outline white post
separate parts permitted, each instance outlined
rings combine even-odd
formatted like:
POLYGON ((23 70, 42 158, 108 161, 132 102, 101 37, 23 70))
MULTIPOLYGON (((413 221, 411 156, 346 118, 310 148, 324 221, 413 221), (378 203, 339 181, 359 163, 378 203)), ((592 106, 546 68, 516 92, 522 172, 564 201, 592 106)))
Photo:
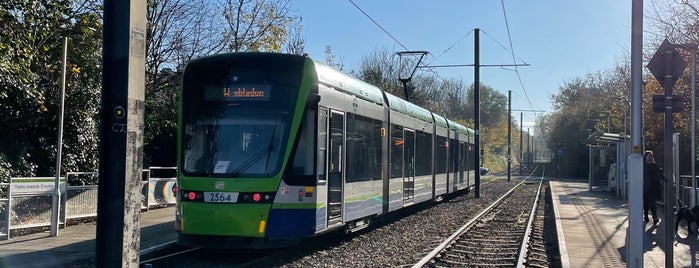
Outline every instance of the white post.
POLYGON ((51 223, 50 236, 54 237, 58 235, 58 231, 60 207, 60 178, 61 164, 63 121, 64 108, 65 92, 66 70, 67 55, 68 37, 64 37, 63 41, 62 62, 62 73, 60 95, 60 101, 58 119, 58 132, 57 141, 56 160, 55 177, 54 190, 52 204, 51 223))
POLYGON ((642 200, 643 166, 641 153, 642 145, 642 89, 643 85, 642 81, 643 17, 643 0, 631 0, 631 18, 631 85, 631 131, 632 153, 629 157, 627 166, 629 171, 629 214, 626 244, 627 252, 627 267, 638 268, 643 268, 643 262, 644 226, 642 222, 642 200))

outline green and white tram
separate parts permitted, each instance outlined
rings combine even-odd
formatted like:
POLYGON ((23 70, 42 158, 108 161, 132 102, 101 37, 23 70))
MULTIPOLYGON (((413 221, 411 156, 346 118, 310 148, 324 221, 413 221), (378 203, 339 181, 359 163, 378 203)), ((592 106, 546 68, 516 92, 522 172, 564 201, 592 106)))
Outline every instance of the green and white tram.
POLYGON ((303 56, 271 53, 236 53, 210 56, 194 60, 187 65, 184 73, 179 112, 178 159, 178 184, 176 225, 181 244, 209 247, 272 247, 285 246, 330 230, 365 226, 371 219, 416 203, 428 201, 440 196, 468 189, 472 185, 473 131, 445 118, 303 56))

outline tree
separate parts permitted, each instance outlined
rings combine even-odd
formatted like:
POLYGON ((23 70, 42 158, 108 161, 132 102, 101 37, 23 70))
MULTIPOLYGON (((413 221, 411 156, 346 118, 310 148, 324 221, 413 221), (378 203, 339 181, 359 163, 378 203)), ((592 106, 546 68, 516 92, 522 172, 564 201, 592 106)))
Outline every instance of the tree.
MULTIPOLYGON (((0 142, 0 177, 4 180, 8 176, 48 176, 54 173, 61 73, 62 37, 69 36, 63 147, 63 171, 97 171, 98 122, 101 83, 102 5, 94 0, 61 0, 53 1, 39 0, 9 0, 0 3, 0 130, 6 135, 0 142)), ((148 0, 147 12, 148 26, 146 30, 146 83, 145 148, 147 164, 157 162, 175 165, 176 95, 183 66, 193 58, 224 51, 276 51, 286 41, 289 22, 296 19, 289 15, 288 1, 231 1, 218 5, 208 1, 148 0), (164 155, 166 159, 155 159, 164 155)))
POLYGON ((220 19, 216 14, 222 14, 221 10, 203 0, 193 1, 171 0, 153 0, 148 2, 146 15, 149 23, 146 32, 146 72, 145 91, 144 166, 156 165, 161 166, 174 166, 176 162, 176 108, 177 98, 176 93, 180 83, 182 68, 188 62, 194 58, 224 51, 225 47, 223 38, 225 34, 220 19))
MULTIPOLYGON (((399 79, 399 69, 400 62, 398 56, 388 50, 388 48, 374 50, 370 55, 362 57, 359 69, 353 72, 359 79, 376 86, 389 93, 398 97, 405 99, 405 91, 403 86, 399 79)), ((416 74, 408 83, 409 100, 413 103, 422 106, 429 106, 428 97, 429 92, 434 92, 438 85, 430 75, 424 75, 416 74)), ((414 68, 414 66, 404 66, 407 68, 414 68)))
MULTIPOLYGON (((264 51, 279 51, 281 44, 285 43, 303 51, 303 41, 300 35, 292 36, 296 39, 287 42, 287 28, 291 28, 291 23, 301 21, 289 14, 288 1, 251 0, 227 1, 221 6, 202 0, 193 1, 173 0, 149 0, 147 13, 149 24, 147 32, 146 88, 145 135, 144 139, 145 165, 172 166, 176 164, 176 108, 177 98, 176 93, 180 84, 183 68, 192 58, 223 52, 264 51)), ((296 24, 294 29, 300 32, 301 24, 296 24)))
MULTIPOLYGON (((507 96, 486 85, 480 85, 480 117, 480 123, 485 126, 494 126, 506 119, 507 113, 507 102, 508 104, 507 96)), ((465 110, 468 113, 465 113, 466 119, 473 120, 474 109, 475 89, 474 85, 472 84, 469 89, 466 96, 465 110)))
POLYGON ((344 67, 343 60, 344 59, 336 60, 337 56, 333 53, 331 46, 327 45, 326 44, 324 51, 326 56, 325 60, 325 64, 334 68, 340 71, 342 71, 344 67))
POLYGON ((290 33, 285 45, 286 49, 286 53, 298 55, 303 55, 305 52, 305 35, 301 33, 303 32, 302 22, 302 18, 299 17, 298 20, 294 20, 293 24, 292 24, 287 31, 290 33))
POLYGON ((674 43, 686 43, 690 42, 699 43, 699 8, 699 1, 695 0, 675 0, 673 1, 656 1, 652 2, 649 15, 645 16, 649 18, 649 24, 655 29, 649 32, 649 36, 653 39, 650 43, 655 45, 648 46, 646 50, 651 53, 645 53, 647 57, 651 57, 663 39, 667 38, 674 43))
POLYGON ((101 27, 98 16, 87 8, 87 2, 59 1, 38 1, 19 0, 0 2, 0 131, 5 135, 0 144, 0 167, 10 169, 13 176, 50 175, 54 173, 59 104, 58 100, 62 70, 60 63, 63 37, 69 36, 71 40, 68 53, 66 85, 66 108, 64 128, 65 134, 63 160, 64 170, 68 171, 83 167, 96 169, 96 121, 99 93, 100 73, 99 65, 100 45, 95 41, 101 27))
POLYGON ((391 56, 393 54, 386 48, 373 51, 372 53, 362 58, 359 68, 356 72, 358 78, 368 83, 376 86, 387 92, 397 96, 403 96, 402 86, 398 80, 398 59, 391 56))
POLYGON ((595 130, 608 131, 618 133, 624 130, 624 111, 628 111, 628 101, 627 93, 630 86, 630 69, 627 62, 619 62, 616 67, 569 80, 559 87, 558 92, 551 96, 554 111, 542 119, 546 124, 542 132, 547 134, 547 145, 552 152, 566 144, 564 155, 567 162, 572 164, 568 168, 569 175, 582 177, 587 176, 588 168, 588 148, 579 144, 584 140, 595 130), (606 125, 608 115, 610 119, 610 126, 606 125))
POLYGON ((258 51, 280 51, 281 47, 286 41, 288 33, 286 28, 294 19, 289 13, 289 0, 227 0, 224 6, 224 15, 227 25, 227 29, 224 39, 228 51, 233 52, 258 51))
MULTIPOLYGON (((680 45, 690 43, 699 44, 699 1, 695 0, 682 1, 677 0, 673 1, 657 1, 652 4, 651 13, 648 17, 652 28, 649 32, 652 40, 645 50, 645 56, 648 60, 656 51, 662 41, 667 38, 673 44, 679 44, 678 50, 683 56, 685 61, 691 64, 691 57, 690 50, 680 45)), ((664 124, 663 115, 652 111, 651 99, 653 94, 663 95, 663 88, 654 77, 647 75, 644 79, 646 83, 644 89, 644 120, 646 148, 656 152, 656 160, 662 163, 665 156, 661 153, 664 147, 664 124)), ((691 148, 691 114, 688 110, 673 114, 673 119, 672 133, 680 133, 680 155, 692 155, 691 148)), ((684 107, 691 107, 691 68, 686 68, 684 74, 678 80, 673 89, 673 94, 686 96, 684 107)), ((684 174, 689 173, 691 166, 691 157, 682 157, 680 161, 680 171, 684 174)))

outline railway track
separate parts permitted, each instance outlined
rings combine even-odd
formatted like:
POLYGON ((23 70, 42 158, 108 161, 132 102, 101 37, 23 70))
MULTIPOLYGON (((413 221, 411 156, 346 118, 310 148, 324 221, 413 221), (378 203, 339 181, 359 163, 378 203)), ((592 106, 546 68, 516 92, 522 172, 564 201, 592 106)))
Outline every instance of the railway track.
MULTIPOLYGON (((375 222, 376 226, 350 235, 340 232, 331 235, 317 237, 286 250, 277 250, 273 251, 196 249, 175 246, 170 248, 168 252, 160 251, 142 257, 141 265, 150 264, 154 267, 286 267, 374 266, 381 263, 390 266, 411 267, 420 256, 425 254, 424 248, 436 247, 442 243, 440 239, 434 240, 434 234, 444 238, 450 234, 446 230, 454 230, 460 228, 452 223, 450 229, 445 229, 444 222, 435 221, 436 218, 447 219, 439 214, 433 216, 430 207, 426 204, 404 213, 392 214, 382 220, 375 222), (428 227, 426 225, 442 226, 435 234, 417 232, 409 239, 405 239, 405 234, 412 228, 428 227), (418 220, 413 218, 432 218, 411 228, 409 223, 399 223, 404 216, 410 222, 418 220), (378 243, 383 243, 382 250, 367 252, 362 249, 378 243), (416 242, 415 251, 393 252, 397 249, 411 248, 410 241, 416 242), (404 262, 396 261, 397 255, 392 254, 403 254, 410 257, 404 258, 404 262), (386 252, 392 252, 388 257, 386 252)), ((521 209, 511 216, 501 207, 493 206, 490 210, 495 210, 488 220, 482 219, 488 209, 482 209, 501 196, 508 196, 501 200, 512 199, 516 196, 533 196, 538 184, 521 182, 518 187, 507 194, 517 182, 513 181, 494 195, 480 205, 472 204, 465 207, 481 207, 473 210, 468 216, 453 222, 461 222, 469 220, 479 225, 487 225, 502 218, 509 218, 509 221, 503 221, 503 225, 513 226, 517 222, 528 222, 530 217, 524 206, 532 207, 533 201, 516 200, 505 206, 521 209), (528 202, 532 205, 523 205, 528 202)), ((548 267, 545 263, 546 258, 536 254, 537 246, 524 247, 530 255, 524 265, 535 264, 539 258, 543 264, 531 265, 531 267, 548 267)), ((470 264, 463 262, 447 263, 443 266, 455 267, 472 266, 492 266, 499 257, 481 255, 488 265, 470 264)), ((462 208, 466 203, 447 201, 434 208, 437 213, 440 206, 450 206, 451 214, 455 208, 462 208)), ((511 261, 497 261, 508 267, 517 266, 511 261)), ((521 246, 511 246, 513 252, 521 250, 521 246)), ((524 235, 518 238, 504 238, 514 241, 521 240, 524 235)), ((507 228, 501 227, 502 233, 509 232, 507 228)), ((534 237, 538 232, 534 229, 531 233, 534 237)), ((436 265, 422 265, 426 267, 440 267, 436 265)), ((478 250, 486 247, 477 245, 478 250)), ((477 257, 480 253, 469 254, 477 257)), ((489 245, 495 242, 484 242, 489 245)))
POLYGON ((299 252, 306 254, 313 252, 327 245, 332 245, 340 243, 348 238, 348 237, 342 229, 324 234, 313 239, 306 240, 292 247, 287 248, 269 249, 224 249, 192 247, 181 246, 174 244, 170 246, 144 255, 139 265, 151 265, 151 267, 207 267, 211 268, 222 267, 236 267, 240 268, 251 267, 274 267, 284 265, 284 260, 294 259, 299 256, 299 252))
POLYGON ((520 267, 527 266, 538 267, 542 264, 546 265, 545 245, 540 242, 529 244, 531 234, 542 236, 541 229, 536 229, 532 232, 532 225, 537 215, 540 194, 542 187, 543 180, 532 181, 526 180, 519 184, 459 229, 412 267, 520 267), (540 255, 543 246, 544 255, 540 255))

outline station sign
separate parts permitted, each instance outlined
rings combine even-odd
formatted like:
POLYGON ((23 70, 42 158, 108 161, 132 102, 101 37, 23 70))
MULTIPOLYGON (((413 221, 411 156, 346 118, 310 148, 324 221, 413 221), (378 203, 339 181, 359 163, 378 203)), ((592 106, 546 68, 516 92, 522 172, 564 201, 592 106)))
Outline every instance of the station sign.
POLYGON ((664 89, 670 92, 675 83, 682 74, 687 65, 687 63, 682 57, 676 47, 676 45, 671 44, 666 38, 660 46, 647 65, 648 68, 658 81, 663 87, 670 87, 664 89))
MULTIPOLYGON (((54 193, 55 183, 55 177, 22 177, 18 178, 11 178, 10 183, 10 192, 12 196, 21 195, 51 195, 54 193)), ((60 177, 59 189, 63 195, 66 191, 66 184, 65 177, 60 177)))

